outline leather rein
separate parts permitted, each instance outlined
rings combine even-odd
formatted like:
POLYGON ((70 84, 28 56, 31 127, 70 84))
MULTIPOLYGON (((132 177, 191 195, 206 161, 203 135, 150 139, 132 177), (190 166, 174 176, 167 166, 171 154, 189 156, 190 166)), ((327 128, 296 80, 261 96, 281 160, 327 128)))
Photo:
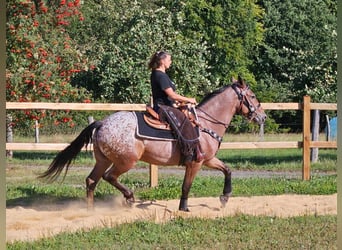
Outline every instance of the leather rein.
MULTIPOLYGON (((253 104, 252 104, 247 96, 247 92, 249 88, 248 84, 247 86, 243 88, 240 87, 235 83, 231 85, 231 86, 237 95, 240 101, 239 110, 236 112, 241 113, 242 108, 244 104, 247 107, 249 111, 247 116, 250 120, 253 117, 256 111, 260 106, 260 102, 256 108, 253 104)), ((205 128, 204 129, 198 121, 196 124, 202 132, 208 133, 210 135, 219 142, 219 148, 221 143, 223 141, 223 137, 219 136, 216 132, 210 129, 205 128)), ((217 119, 200 108, 196 108, 205 114, 210 119, 202 117, 203 118, 208 121, 215 124, 218 124, 223 126, 227 129, 229 125, 217 119)), ((255 98, 255 96, 253 97, 251 98, 255 98)), ((196 113, 196 117, 197 119, 197 115, 196 113)))

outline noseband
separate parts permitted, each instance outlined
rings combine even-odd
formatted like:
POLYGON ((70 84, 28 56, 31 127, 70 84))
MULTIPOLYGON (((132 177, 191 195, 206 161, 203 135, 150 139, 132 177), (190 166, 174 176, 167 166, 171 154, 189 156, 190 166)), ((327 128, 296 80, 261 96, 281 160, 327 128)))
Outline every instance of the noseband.
POLYGON ((248 90, 249 90, 249 86, 247 85, 243 88, 240 87, 236 84, 232 84, 232 87, 235 92, 237 95, 240 101, 239 111, 237 112, 241 113, 243 105, 245 105, 248 109, 249 113, 248 111, 247 117, 250 119, 252 119, 256 114, 257 109, 261 106, 260 102, 256 107, 250 100, 250 98, 255 98, 255 96, 251 96, 247 94, 248 90))

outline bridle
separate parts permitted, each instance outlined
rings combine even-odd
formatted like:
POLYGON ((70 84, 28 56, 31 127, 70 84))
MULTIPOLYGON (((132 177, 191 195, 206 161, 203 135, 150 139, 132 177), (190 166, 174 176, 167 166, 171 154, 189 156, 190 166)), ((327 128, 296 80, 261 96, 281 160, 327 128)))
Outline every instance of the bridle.
MULTIPOLYGON (((240 104, 237 112, 241 114, 242 109, 244 104, 248 109, 249 111, 246 116, 251 120, 256 114, 257 109, 261 106, 260 103, 256 106, 250 101, 250 98, 255 98, 255 96, 248 95, 247 93, 249 89, 249 85, 243 85, 246 87, 242 88, 235 83, 234 82, 231 86, 237 95, 240 101, 240 104)), ((212 123, 222 125, 227 129, 229 125, 229 124, 223 122, 215 118, 199 107, 195 108, 199 110, 207 116, 208 117, 201 117, 204 119, 212 123)), ((204 128, 200 125, 202 124, 197 124, 197 125, 200 129, 202 131, 209 134, 210 135, 219 142, 219 146, 223 140, 224 139, 220 136, 214 131, 210 129, 204 128)))
POLYGON ((242 114, 241 113, 243 105, 245 105, 248 109, 248 113, 246 116, 249 120, 253 119, 256 114, 257 109, 262 105, 259 102, 257 106, 256 107, 250 99, 251 98, 255 98, 255 96, 253 94, 252 96, 247 94, 248 90, 249 90, 249 86, 247 85, 246 84, 244 88, 239 87, 237 84, 232 84, 232 87, 236 94, 237 94, 240 101, 240 105, 238 111, 238 113, 242 114))

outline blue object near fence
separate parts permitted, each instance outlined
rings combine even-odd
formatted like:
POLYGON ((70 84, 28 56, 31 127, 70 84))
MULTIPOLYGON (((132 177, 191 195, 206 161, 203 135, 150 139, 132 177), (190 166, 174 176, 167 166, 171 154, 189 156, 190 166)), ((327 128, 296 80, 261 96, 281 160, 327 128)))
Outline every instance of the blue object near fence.
MULTIPOLYGON (((333 117, 335 118, 330 119, 329 123, 330 125, 330 135, 329 140, 337 140, 337 117, 333 117)), ((328 137, 328 129, 326 128, 325 130, 328 137)))

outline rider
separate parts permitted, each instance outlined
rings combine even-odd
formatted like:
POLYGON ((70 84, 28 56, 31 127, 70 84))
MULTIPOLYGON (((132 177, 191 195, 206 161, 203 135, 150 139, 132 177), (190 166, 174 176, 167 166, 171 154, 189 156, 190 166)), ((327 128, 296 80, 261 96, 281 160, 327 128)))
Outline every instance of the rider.
POLYGON ((170 66, 172 62, 170 54, 164 51, 157 51, 151 58, 148 66, 151 71, 151 82, 153 102, 153 107, 156 112, 160 111, 159 110, 159 104, 170 106, 172 106, 173 102, 188 103, 195 104, 197 103, 195 98, 188 98, 176 93, 176 87, 169 77, 166 73, 166 71, 170 66))
MULTIPOLYGON (((169 77, 166 73, 166 71, 170 66, 172 62, 171 60, 171 56, 168 52, 164 51, 159 51, 154 53, 150 60, 148 66, 151 71, 151 83, 153 103, 153 109, 162 116, 160 108, 163 105, 170 106, 172 107, 175 102, 184 103, 197 104, 196 99, 194 98, 189 98, 176 93, 176 87, 169 77)), ((203 155, 200 150, 199 139, 195 146, 196 154, 196 161, 200 161, 203 159, 203 155)), ((184 125, 190 128, 189 126, 193 127, 191 123, 187 118, 186 121, 184 119, 184 125)), ((193 152, 191 155, 185 155, 185 161, 192 161, 193 152)))

